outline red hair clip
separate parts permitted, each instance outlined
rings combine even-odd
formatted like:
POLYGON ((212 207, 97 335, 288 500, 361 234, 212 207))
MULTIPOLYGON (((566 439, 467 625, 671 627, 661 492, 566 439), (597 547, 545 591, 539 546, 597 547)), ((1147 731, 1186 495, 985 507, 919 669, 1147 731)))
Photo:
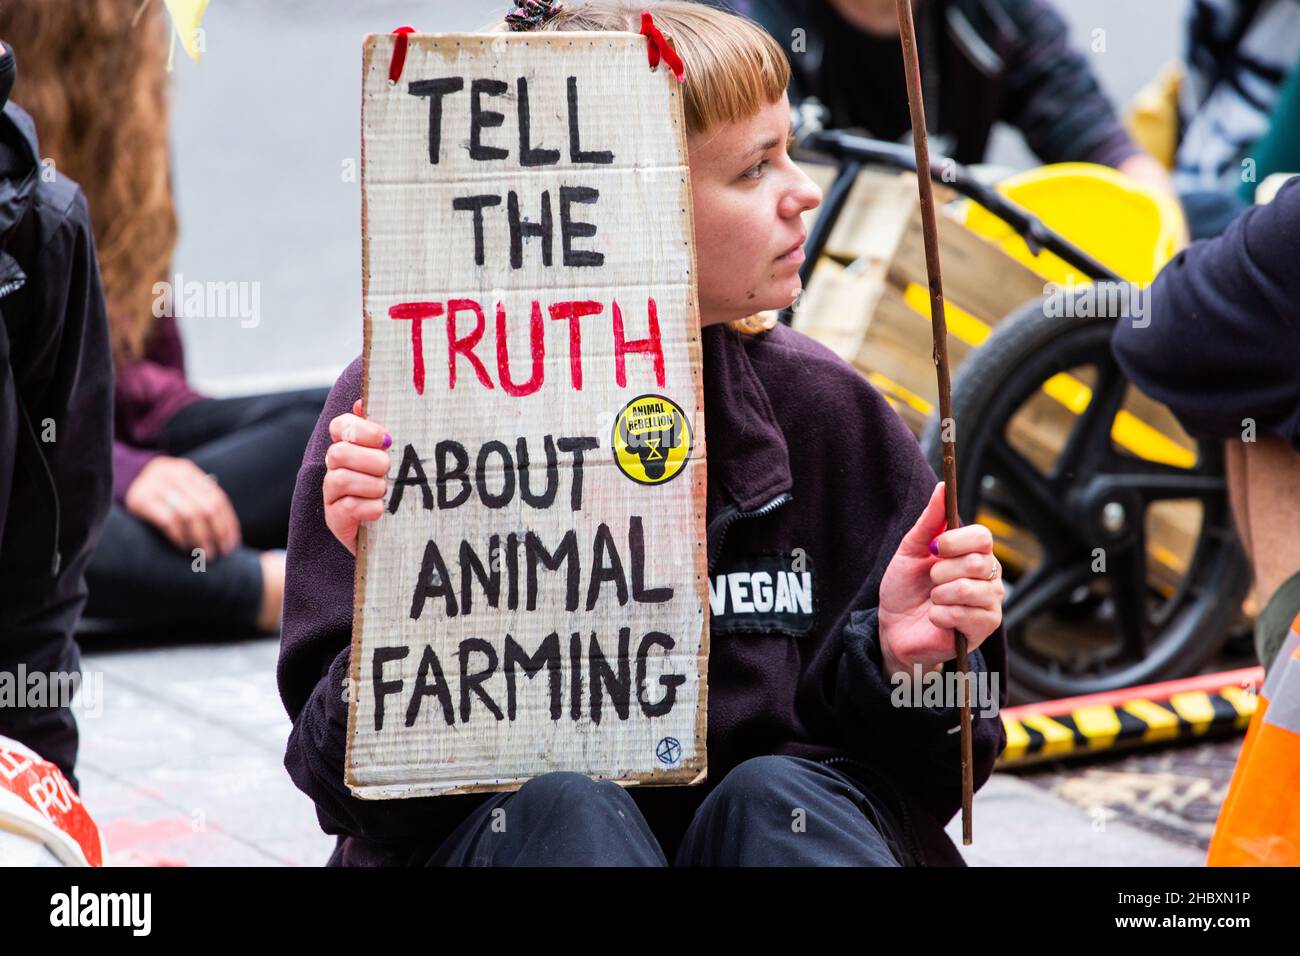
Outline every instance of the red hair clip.
POLYGON ((649 64, 652 70, 656 69, 662 56, 663 60, 672 71, 679 83, 684 82, 685 71, 683 62, 668 40, 655 25, 649 11, 643 9, 640 33, 647 37, 647 48, 649 64))
POLYGON ((396 36, 396 41, 389 67, 389 85, 395 85, 400 78, 407 53, 408 41, 408 34, 415 32, 415 28, 410 26, 401 26, 391 32, 396 36))

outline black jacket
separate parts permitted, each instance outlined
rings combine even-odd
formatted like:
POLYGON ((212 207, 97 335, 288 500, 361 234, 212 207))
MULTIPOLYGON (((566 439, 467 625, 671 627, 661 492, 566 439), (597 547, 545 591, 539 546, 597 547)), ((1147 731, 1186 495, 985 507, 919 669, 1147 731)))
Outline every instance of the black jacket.
POLYGON ((1269 204, 1252 208, 1233 222, 1221 237, 1197 242, 1180 252, 1161 271, 1145 297, 1146 312, 1118 321, 1113 338, 1114 351, 1123 370, 1142 391, 1169 406, 1190 435, 1241 441, 1253 421, 1255 437, 1278 437, 1300 451, 1300 298, 1300 178, 1285 185, 1269 204))
MULTIPOLYGON (((0 116, 0 380, 0 669, 11 670, 20 662, 31 670, 77 672, 80 658, 72 635, 86 596, 84 572, 110 503, 112 368, 105 309, 86 199, 76 184, 42 164, 31 117, 10 102, 0 116)), ((57 765, 71 780, 77 745, 76 727, 69 712, 27 708, 0 712, 0 733, 20 740, 57 765)))
MULTIPOLYGON (((707 530, 711 584, 718 591, 723 574, 787 568, 797 559, 812 575, 813 599, 809 611, 762 618, 712 607, 708 707, 708 776, 715 782, 745 758, 767 754, 855 758, 877 776, 872 794, 889 803, 917 860, 934 866, 964 862, 942 827, 960 809, 959 721, 957 710, 892 706, 892 687, 882 674, 875 622, 879 582, 900 540, 922 511, 937 480, 912 436, 878 392, 829 350, 783 325, 759 336, 743 336, 718 326, 703 330, 708 489, 707 530)), ((482 797, 475 795, 363 802, 349 794, 343 775, 347 714, 342 692, 350 651, 354 561, 324 525, 322 491, 329 422, 360 397, 360 359, 337 381, 304 456, 292 510, 279 685, 293 725, 285 763, 296 784, 315 800, 323 829, 343 837, 336 863, 402 863, 424 859, 482 797)), ((692 813, 709 789, 704 786, 633 788, 631 792, 670 859, 692 813)), ((974 715, 975 785, 984 783, 1006 741, 1001 719, 974 715)), ((972 670, 998 673, 1000 706, 1006 702, 1005 637, 1000 630, 969 656, 972 670)))
MULTIPOLYGON (((1114 166, 1138 152, 1096 81, 1086 57, 1070 46, 1067 25, 1045 0, 921 0, 915 7, 929 134, 952 138, 946 153, 962 164, 982 161, 994 123, 1004 121, 1018 129, 1042 162, 1087 161, 1114 166)), ((782 45, 792 66, 791 103, 814 95, 831 111, 833 127, 863 129, 877 138, 894 140, 910 130, 898 39, 889 40, 888 55, 898 58, 897 77, 886 76, 887 89, 878 89, 868 80, 870 64, 863 64, 863 33, 841 18, 826 0, 731 0, 730 7, 762 24, 782 45), (865 115, 881 116, 873 97, 891 96, 902 125, 890 123, 891 128, 872 128, 865 115)))

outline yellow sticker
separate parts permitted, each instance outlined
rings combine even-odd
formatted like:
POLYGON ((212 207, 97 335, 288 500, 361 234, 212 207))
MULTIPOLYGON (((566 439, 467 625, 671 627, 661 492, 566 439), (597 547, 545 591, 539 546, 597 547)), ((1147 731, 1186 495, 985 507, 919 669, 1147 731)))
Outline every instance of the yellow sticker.
POLYGON ((612 443, 616 464, 626 476, 641 484, 656 485, 669 481, 683 470, 691 452, 693 435, 686 415, 676 403, 661 395, 648 394, 633 399, 617 415, 613 428, 612 443))

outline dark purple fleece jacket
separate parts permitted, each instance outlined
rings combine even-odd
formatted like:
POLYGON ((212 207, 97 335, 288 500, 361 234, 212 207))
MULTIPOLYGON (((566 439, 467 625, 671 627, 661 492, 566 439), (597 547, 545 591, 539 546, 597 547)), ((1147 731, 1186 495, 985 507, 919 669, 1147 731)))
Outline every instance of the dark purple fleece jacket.
POLYGON ((1220 237, 1193 243, 1165 265, 1148 292, 1148 316, 1120 316, 1113 335, 1114 354, 1125 374, 1146 394, 1169 406, 1188 433, 1199 438, 1241 441, 1247 421, 1253 421, 1260 435, 1285 440, 1300 452, 1300 315, 1295 304, 1300 292, 1300 181, 1289 181, 1269 204, 1253 207, 1233 222, 1220 237))
MULTIPOLYGON (((691 816, 711 785, 744 759, 765 754, 856 758, 875 778, 872 793, 890 805, 916 858, 929 865, 962 864, 962 858, 942 828, 960 808, 959 717, 956 708, 895 707, 892 686, 882 672, 876 625, 879 582, 899 542, 921 512, 937 480, 911 434, 877 391, 829 350, 782 325, 760 336, 744 336, 719 326, 703 330, 708 485, 707 530, 712 598, 708 709, 708 783, 694 787, 632 788, 631 792, 670 859, 691 816), (752 583, 754 571, 789 572, 796 557, 812 576, 812 608, 781 615, 744 613, 746 590, 726 586, 733 574, 752 583)), ((324 526, 322 490, 329 421, 360 397, 361 367, 358 358, 339 377, 306 450, 294 498, 288 547, 288 571, 278 682, 292 725, 284 763, 296 785, 314 799, 323 829, 342 838, 334 863, 399 864, 422 862, 483 797, 472 795, 373 801, 354 798, 343 782, 347 710, 342 689, 350 654, 354 559, 324 526)), ((973 712, 975 784, 983 785, 1006 741, 1000 718, 982 716, 973 712)), ((998 674, 1000 705, 1006 704, 1005 637, 1001 629, 970 655, 971 670, 998 674)))

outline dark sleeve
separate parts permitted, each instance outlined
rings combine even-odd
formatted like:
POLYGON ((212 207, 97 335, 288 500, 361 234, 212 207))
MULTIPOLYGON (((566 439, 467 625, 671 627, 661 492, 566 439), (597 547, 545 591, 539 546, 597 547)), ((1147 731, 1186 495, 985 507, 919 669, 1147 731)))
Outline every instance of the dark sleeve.
MULTIPOLYGON (((0 532, 9 545, 0 564, 0 670, 11 673, 15 661, 32 671, 79 673, 79 648, 73 637, 87 594, 84 577, 111 502, 109 465, 113 376, 105 309, 88 206, 79 188, 61 175, 39 185, 32 211, 9 236, 10 248, 27 272, 28 282, 5 298, 7 328, 0 329, 0 433, 10 424, 17 426, 0 469, 32 469, 30 478, 10 485, 0 475, 0 532), (20 331, 20 347, 9 353, 6 331, 20 331)), ((70 708, 34 707, 29 718, 2 712, 6 731, 57 765, 73 785, 79 735, 70 708)))
POLYGON ((1045 0, 1002 0, 1002 6, 1013 23, 1016 39, 1005 56, 1004 81, 1007 93, 1001 118, 1020 130, 1031 150, 1044 162, 1085 161, 1114 167, 1140 151, 1122 127, 1113 107, 1099 86, 1086 55, 1070 46, 1067 24, 1045 0))
POLYGON ((65 282, 48 286, 48 310, 41 314, 62 314, 58 368, 36 417, 50 417, 60 425, 59 439, 47 445, 47 462, 62 499, 60 549, 65 570, 77 577, 76 586, 84 592, 80 578, 93 553, 110 506, 111 475, 105 473, 112 433, 111 411, 114 380, 104 297, 87 199, 77 187, 63 227, 71 233, 66 262, 50 262, 46 275, 63 275, 65 282))
POLYGON ((277 678, 282 699, 292 723, 284 763, 294 784, 315 801, 320 822, 326 833, 363 837, 373 841, 407 844, 439 836, 468 811, 472 797, 450 796, 366 801, 353 796, 344 779, 348 715, 345 680, 349 673, 355 559, 325 526, 322 488, 330 419, 349 410, 360 395, 360 358, 342 374, 332 390, 305 451, 293 497, 287 553, 284 608, 277 678))
POLYGON ((1248 419, 1255 423, 1256 435, 1281 438, 1300 451, 1300 313, 1295 306, 1300 293, 1300 179, 1285 185, 1271 203, 1253 208, 1234 221, 1220 238, 1194 243, 1169 262, 1154 281, 1143 313, 1126 317, 1117 324, 1113 339, 1114 352, 1123 370, 1143 392, 1168 405, 1192 436, 1241 440, 1248 419))
MULTIPOLYGON (((867 445, 876 457, 886 454, 889 460, 889 509, 892 516, 861 594, 841 626, 840 653, 834 676, 835 711, 847 744, 876 767, 888 772, 914 800, 921 804, 942 824, 961 808, 960 728, 960 707, 911 706, 912 698, 897 690, 884 673, 877 624, 880 580, 899 543, 925 508, 937 479, 911 434, 881 398, 876 399, 887 417, 883 434, 867 445)), ((984 785, 1007 741, 999 714, 981 712, 995 709, 976 697, 972 702, 972 747, 975 788, 984 785)), ((997 699, 997 710, 1007 703, 1005 634, 1001 627, 968 654, 969 686, 978 692, 981 681, 997 699)), ((955 660, 944 664, 943 673, 956 673, 955 660)))

